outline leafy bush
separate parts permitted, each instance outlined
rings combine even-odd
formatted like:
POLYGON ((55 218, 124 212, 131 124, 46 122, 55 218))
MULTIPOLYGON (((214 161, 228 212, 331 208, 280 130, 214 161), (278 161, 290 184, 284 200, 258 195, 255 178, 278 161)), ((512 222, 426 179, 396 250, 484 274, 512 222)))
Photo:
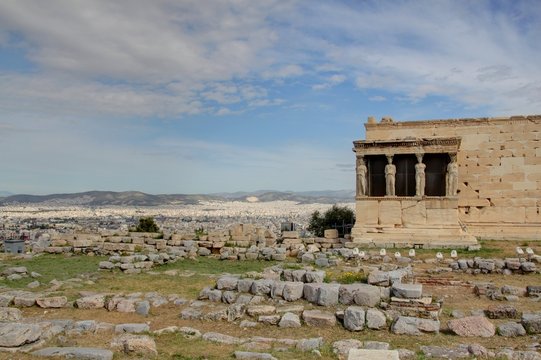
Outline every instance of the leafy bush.
POLYGON ((324 235, 324 230, 337 228, 340 237, 344 236, 345 229, 342 225, 352 225, 355 221, 355 216, 354 211, 346 206, 342 207, 333 204, 333 207, 327 210, 322 216, 318 210, 312 213, 308 228, 314 235, 320 237, 324 235))
POLYGON ((139 219, 139 223, 137 227, 136 228, 136 232, 151 232, 155 233, 160 231, 159 227, 158 227, 153 218, 154 217, 143 217, 139 219))

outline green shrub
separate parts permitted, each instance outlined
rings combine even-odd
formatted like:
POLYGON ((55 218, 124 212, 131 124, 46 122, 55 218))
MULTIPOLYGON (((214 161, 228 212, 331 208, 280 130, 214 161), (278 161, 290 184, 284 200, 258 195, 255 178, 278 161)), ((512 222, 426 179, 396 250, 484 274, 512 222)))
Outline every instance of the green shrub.
POLYGON ((139 223, 137 227, 136 228, 136 232, 150 232, 155 233, 161 231, 155 222, 153 217, 143 217, 139 219, 139 223))
POLYGON ((324 234, 324 230, 335 228, 338 230, 339 236, 344 237, 344 230, 343 225, 353 225, 355 221, 355 216, 354 211, 346 206, 342 207, 333 204, 332 208, 327 210, 322 216, 318 210, 312 213, 308 228, 315 236, 322 237, 324 234))

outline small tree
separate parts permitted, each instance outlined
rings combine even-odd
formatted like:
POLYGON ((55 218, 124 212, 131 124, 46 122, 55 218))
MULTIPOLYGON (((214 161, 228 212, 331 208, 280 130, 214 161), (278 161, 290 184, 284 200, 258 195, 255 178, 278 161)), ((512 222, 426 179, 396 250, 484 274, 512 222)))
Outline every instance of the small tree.
POLYGON ((339 231, 339 236, 344 236, 345 229, 342 225, 352 225, 355 221, 355 215, 352 209, 351 209, 346 206, 342 207, 333 204, 333 207, 327 210, 322 216, 318 210, 312 213, 308 228, 314 235, 320 237, 324 235, 324 230, 335 228, 339 231))
POLYGON ((139 219, 139 223, 135 230, 138 232, 160 232, 159 228, 152 217, 143 217, 139 219))

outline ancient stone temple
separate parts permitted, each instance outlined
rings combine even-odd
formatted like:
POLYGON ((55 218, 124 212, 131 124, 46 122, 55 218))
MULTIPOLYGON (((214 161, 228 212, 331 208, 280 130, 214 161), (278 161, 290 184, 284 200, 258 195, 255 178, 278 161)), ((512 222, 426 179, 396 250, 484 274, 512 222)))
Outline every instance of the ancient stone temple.
POLYGON ((541 239, 541 115, 492 118, 458 119, 397 122, 385 117, 378 123, 371 117, 366 124, 366 140, 353 141, 356 156, 356 223, 352 231, 354 242, 379 246, 466 246, 476 243, 476 239, 541 239))

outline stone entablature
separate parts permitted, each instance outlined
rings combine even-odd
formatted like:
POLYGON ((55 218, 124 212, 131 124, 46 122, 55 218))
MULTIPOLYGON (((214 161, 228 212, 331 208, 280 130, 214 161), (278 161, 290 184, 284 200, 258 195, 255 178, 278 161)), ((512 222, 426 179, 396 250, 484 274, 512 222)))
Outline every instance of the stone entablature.
MULTIPOLYGON (((359 212, 376 201, 380 207, 383 202, 408 198, 421 201, 428 199, 420 188, 424 188, 423 178, 427 173, 427 154, 448 154, 448 159, 440 158, 446 164, 438 179, 445 177, 445 189, 434 201, 456 198, 457 227, 466 234, 489 239, 541 239, 541 115, 491 118, 460 119, 396 122, 387 117, 378 124, 372 118, 366 125, 366 140, 353 142, 357 158, 357 169, 363 162, 367 168, 365 192, 360 192, 356 199, 360 219, 352 232, 357 239, 368 239, 368 224, 362 224, 363 216, 359 212), (406 198, 389 191, 389 180, 383 169, 385 163, 395 165, 395 172, 399 164, 395 158, 409 157, 410 178, 415 178, 415 187, 410 185, 406 198), (379 166, 380 176, 371 178, 378 181, 379 193, 375 194, 370 185, 370 161, 379 166), (371 157, 379 156, 379 165, 371 157), (386 189, 382 189, 382 182, 386 182, 386 189)), ((399 240, 401 232, 409 237, 417 226, 401 224, 397 220, 392 235, 399 240)), ((395 176, 391 170, 388 175, 393 183, 395 176)), ((389 228, 377 232, 390 234, 389 228)), ((361 182, 357 172, 357 184, 361 182)))
POLYGON ((353 151, 358 155, 375 155, 398 154, 414 154, 419 152, 430 153, 456 153, 460 145, 460 138, 435 138, 433 139, 392 140, 376 141, 375 140, 357 141, 353 142, 354 146, 353 151))

